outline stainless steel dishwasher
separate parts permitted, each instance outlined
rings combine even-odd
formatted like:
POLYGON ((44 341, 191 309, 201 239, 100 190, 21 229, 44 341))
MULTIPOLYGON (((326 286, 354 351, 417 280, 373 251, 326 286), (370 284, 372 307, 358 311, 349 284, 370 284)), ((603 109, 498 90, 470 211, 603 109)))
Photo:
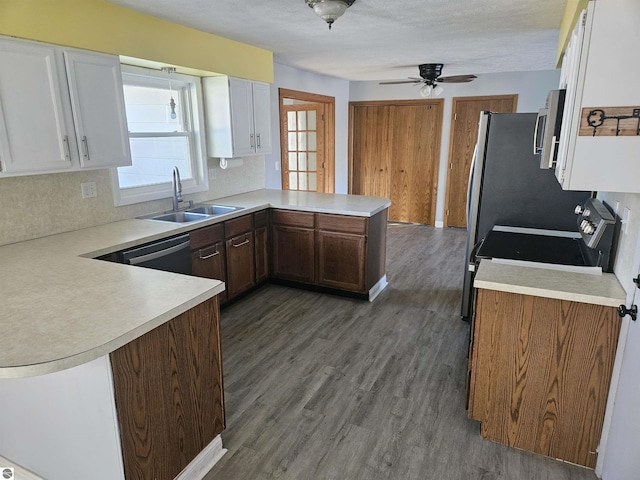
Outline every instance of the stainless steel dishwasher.
POLYGON ((191 274, 191 266, 190 243, 188 234, 184 234, 119 252, 118 257, 118 262, 171 272, 186 274, 191 274))

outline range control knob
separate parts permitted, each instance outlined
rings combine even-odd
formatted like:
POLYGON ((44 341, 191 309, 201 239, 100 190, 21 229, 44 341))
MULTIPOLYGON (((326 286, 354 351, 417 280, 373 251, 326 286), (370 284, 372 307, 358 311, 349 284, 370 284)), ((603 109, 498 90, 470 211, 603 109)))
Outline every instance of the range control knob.
POLYGON ((575 208, 574 212, 579 215, 580 214, 583 212, 583 207, 581 205, 577 205, 575 208))
POLYGON ((591 212, 589 208, 586 208, 582 213, 584 217, 586 217, 590 216, 591 212))
POLYGON ((587 220, 582 220, 582 221, 580 225, 581 230, 586 231, 586 228, 588 224, 587 220))
POLYGON ((590 235, 594 233, 595 229, 594 225, 592 224, 587 224, 584 230, 586 234, 590 235))

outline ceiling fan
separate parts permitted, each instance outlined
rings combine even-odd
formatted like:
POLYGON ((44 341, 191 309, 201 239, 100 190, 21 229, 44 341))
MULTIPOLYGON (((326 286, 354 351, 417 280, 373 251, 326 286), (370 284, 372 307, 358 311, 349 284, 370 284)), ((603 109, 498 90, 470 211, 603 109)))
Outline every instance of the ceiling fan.
POLYGON ((427 98, 432 93, 437 96, 442 93, 443 89, 437 83, 465 83, 473 81, 477 75, 459 75, 443 77, 440 76, 442 71, 443 64, 437 63, 419 64, 419 73, 421 78, 411 77, 407 80, 397 81, 380 82, 381 85, 386 84, 399 84, 412 83, 416 85, 424 84, 420 90, 420 95, 427 98))

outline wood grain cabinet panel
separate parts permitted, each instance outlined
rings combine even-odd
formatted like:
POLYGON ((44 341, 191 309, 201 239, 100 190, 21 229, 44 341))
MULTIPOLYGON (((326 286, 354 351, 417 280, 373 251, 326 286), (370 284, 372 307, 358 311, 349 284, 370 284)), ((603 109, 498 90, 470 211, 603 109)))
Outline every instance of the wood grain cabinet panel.
POLYGON ((218 298, 214 297, 140 337, 110 354, 125 473, 127 479, 171 479, 180 473, 225 427, 224 412, 218 298))
POLYGON ((263 227, 256 228, 254 237, 255 243, 255 275, 256 283, 261 283, 267 280, 269 273, 268 264, 269 266, 268 241, 268 228, 265 226, 263 227))
POLYGON ((482 436, 493 441, 593 468, 596 462, 596 451, 601 435, 605 409, 620 327, 620 321, 615 308, 603 306, 480 289, 477 298, 478 307, 474 324, 471 375, 470 417, 482 421, 482 436))
MULTIPOLYGON (((195 230, 190 232, 191 260, 192 274, 196 276, 215 279, 225 282, 227 282, 226 267, 226 259, 223 224, 214 225, 195 230)), ((220 303, 225 303, 227 297, 227 290, 218 295, 220 303)))
POLYGON ((361 235, 340 233, 320 230, 317 235, 318 261, 318 285, 362 293, 366 292, 365 278, 366 272, 366 235, 361 235))
POLYGON ((288 280, 306 283, 315 283, 315 229, 301 228, 278 225, 273 225, 272 230, 272 253, 273 277, 288 280))

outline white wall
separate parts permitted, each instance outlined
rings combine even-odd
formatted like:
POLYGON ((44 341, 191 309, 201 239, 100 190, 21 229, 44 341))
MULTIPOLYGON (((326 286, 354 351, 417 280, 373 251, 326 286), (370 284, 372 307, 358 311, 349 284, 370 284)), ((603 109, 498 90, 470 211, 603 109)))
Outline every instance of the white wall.
POLYGON ((348 81, 318 74, 274 63, 274 82, 271 86, 272 136, 273 149, 272 154, 265 156, 265 178, 266 188, 281 189, 280 154, 280 130, 278 89, 282 88, 335 97, 335 166, 336 172, 335 193, 347 193, 348 185, 348 117, 349 85, 348 81))
MULTIPOLYGON (((444 218, 444 207, 448 156, 451 120, 452 98, 457 97, 493 95, 518 94, 517 112, 536 112, 544 106, 547 94, 551 90, 559 87, 559 70, 551 71, 517 72, 479 75, 472 83, 458 84, 442 84, 444 91, 440 98, 445 99, 443 118, 436 212, 436 225, 440 225, 444 218)), ((349 100, 354 101, 412 99, 419 99, 419 87, 412 84, 392 85, 381 85, 377 82, 351 82, 349 100)))

